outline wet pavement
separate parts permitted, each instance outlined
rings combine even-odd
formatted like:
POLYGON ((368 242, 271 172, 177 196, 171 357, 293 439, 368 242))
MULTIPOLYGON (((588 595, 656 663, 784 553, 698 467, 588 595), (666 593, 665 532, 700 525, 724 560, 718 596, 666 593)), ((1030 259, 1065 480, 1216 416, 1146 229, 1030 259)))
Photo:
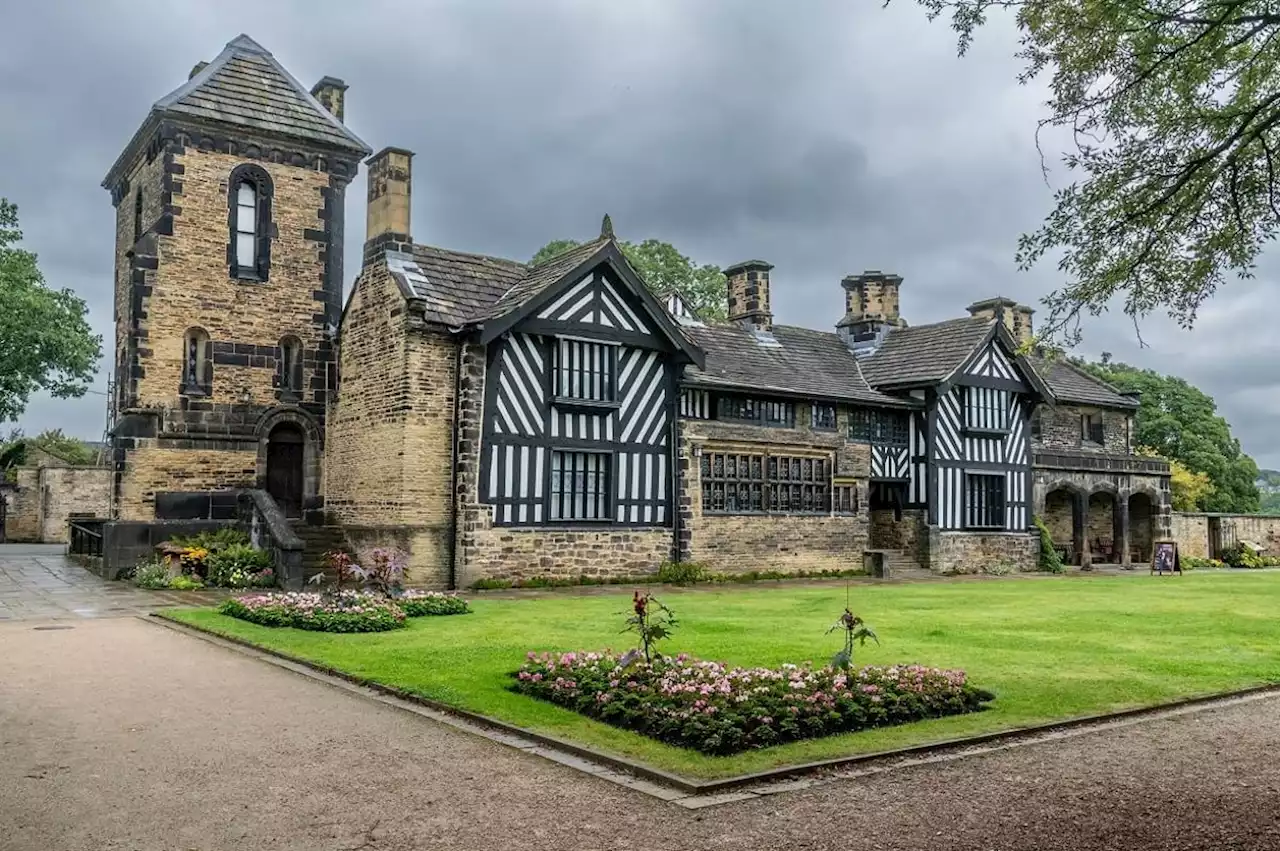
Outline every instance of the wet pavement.
POLYGON ((138 589, 127 581, 106 581, 66 557, 64 545, 0 544, 0 621, 25 620, 59 620, 129 616, 175 606, 210 605, 226 595, 223 591, 179 591, 138 589))

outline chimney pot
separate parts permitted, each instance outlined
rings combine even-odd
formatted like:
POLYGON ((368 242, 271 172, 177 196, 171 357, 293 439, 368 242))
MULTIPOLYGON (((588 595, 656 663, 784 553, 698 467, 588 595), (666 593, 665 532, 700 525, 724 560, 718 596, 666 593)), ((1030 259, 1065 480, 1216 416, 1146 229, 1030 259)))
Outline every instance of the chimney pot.
POLYGON ((866 270, 862 274, 846 276, 840 283, 846 294, 846 313, 837 325, 837 331, 851 347, 855 344, 873 345, 872 341, 882 338, 887 329, 904 326, 900 313, 900 288, 902 279, 899 275, 885 273, 879 270, 866 270))
POLYGON ((348 86, 343 80, 329 76, 324 76, 311 88, 311 93, 324 108, 337 118, 338 122, 343 122, 345 113, 345 92, 348 86))

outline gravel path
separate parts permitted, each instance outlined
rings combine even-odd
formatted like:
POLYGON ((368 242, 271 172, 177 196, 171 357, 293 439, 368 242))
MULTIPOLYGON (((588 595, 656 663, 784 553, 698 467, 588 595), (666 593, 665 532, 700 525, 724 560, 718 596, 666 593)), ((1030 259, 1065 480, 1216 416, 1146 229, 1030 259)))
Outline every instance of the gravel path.
POLYGON ((32 623, 0 623, 0 849, 52 851, 279 849, 383 851, 416 848, 497 849, 1003 849, 1280 849, 1280 699, 1266 700, 944 763, 918 767, 697 811, 686 810, 293 674, 173 631, 127 619, 75 621, 73 629, 37 630, 32 623))

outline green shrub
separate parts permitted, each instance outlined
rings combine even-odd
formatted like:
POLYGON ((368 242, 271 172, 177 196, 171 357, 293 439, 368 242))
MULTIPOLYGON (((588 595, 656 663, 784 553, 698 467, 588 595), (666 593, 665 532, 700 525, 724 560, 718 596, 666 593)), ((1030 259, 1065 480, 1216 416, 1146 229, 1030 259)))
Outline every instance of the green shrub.
POLYGON ((248 534, 234 527, 224 527, 213 530, 206 530, 191 536, 176 536, 169 541, 176 545, 191 548, 196 548, 208 550, 210 554, 235 546, 248 546, 250 542, 248 534))
POLYGON ((256 549, 246 543, 229 544, 220 550, 210 550, 205 562, 208 583, 212 585, 234 588, 261 587, 273 585, 275 581, 272 556, 269 552, 256 549))
POLYGON ((197 577, 185 574, 173 577, 168 581, 168 588, 172 590, 199 590, 205 587, 203 582, 197 577))
POLYGON ((169 567, 164 561, 154 560, 139 563, 133 570, 133 582, 138 587, 150 589, 161 589, 170 587, 169 567))
POLYGON ((994 576, 1005 576, 1010 574, 1016 572, 1016 568, 1007 561, 1001 560, 982 566, 981 571, 982 574, 994 576))
POLYGON ((1065 567, 1057 550, 1054 546, 1051 535, 1043 519, 1035 515, 1033 522, 1039 533, 1040 539, 1040 548, 1038 566, 1040 570, 1057 574, 1065 572, 1065 567))
POLYGON ((1203 558, 1191 556, 1180 556, 1179 560, 1182 570, 1209 569, 1218 569, 1228 567, 1225 563, 1217 559, 1203 558))
POLYGON ((472 583, 471 588, 475 590, 496 590, 509 589, 514 586, 514 581, 509 579, 487 578, 482 578, 472 583))
POLYGON ((1231 567, 1240 568, 1260 568, 1265 566, 1264 558, 1243 542, 1239 542, 1224 550, 1221 560, 1231 567))
POLYGON ((656 582, 679 585, 684 585, 707 581, 710 572, 702 565, 695 562, 678 562, 664 561, 659 567, 656 577, 656 582))

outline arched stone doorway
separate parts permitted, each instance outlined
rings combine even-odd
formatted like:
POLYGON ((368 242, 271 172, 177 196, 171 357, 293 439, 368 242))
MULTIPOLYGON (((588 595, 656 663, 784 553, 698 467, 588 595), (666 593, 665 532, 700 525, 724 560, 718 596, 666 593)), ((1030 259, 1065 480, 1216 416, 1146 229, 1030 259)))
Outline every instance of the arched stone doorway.
POLYGON ((274 427, 268 435, 266 454, 266 489, 287 517, 301 517, 305 490, 304 460, 306 439, 303 431, 296 423, 282 422, 274 427))
POLYGON ((1131 562, 1137 564, 1149 562, 1152 556, 1152 544, 1155 536, 1156 504, 1148 493, 1139 491, 1130 495, 1128 499, 1128 516, 1131 562))
POLYGON ((1079 564, 1082 542, 1076 535, 1078 503, 1076 492, 1061 487, 1047 492, 1043 513, 1043 519, 1055 547, 1064 557, 1064 561, 1071 564, 1079 564))

